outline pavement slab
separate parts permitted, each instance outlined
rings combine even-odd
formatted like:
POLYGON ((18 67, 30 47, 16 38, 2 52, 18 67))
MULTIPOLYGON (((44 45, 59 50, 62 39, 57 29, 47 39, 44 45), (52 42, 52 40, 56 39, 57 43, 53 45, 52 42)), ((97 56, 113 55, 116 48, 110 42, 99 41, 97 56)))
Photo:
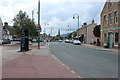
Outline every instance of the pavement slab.
POLYGON ((56 60, 51 56, 41 56, 35 55, 23 54, 23 55, 12 60, 7 62, 4 65, 3 63, 2 70, 2 77, 5 78, 78 78, 78 75, 74 73, 73 73, 64 66, 62 65, 56 60))

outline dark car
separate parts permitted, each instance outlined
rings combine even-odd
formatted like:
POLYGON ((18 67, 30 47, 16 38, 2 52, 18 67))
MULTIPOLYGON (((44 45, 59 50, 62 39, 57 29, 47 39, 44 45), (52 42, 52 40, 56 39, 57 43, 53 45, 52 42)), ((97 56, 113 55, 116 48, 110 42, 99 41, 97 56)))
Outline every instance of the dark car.
POLYGON ((9 39, 3 39, 2 45, 3 44, 11 44, 11 40, 9 39))

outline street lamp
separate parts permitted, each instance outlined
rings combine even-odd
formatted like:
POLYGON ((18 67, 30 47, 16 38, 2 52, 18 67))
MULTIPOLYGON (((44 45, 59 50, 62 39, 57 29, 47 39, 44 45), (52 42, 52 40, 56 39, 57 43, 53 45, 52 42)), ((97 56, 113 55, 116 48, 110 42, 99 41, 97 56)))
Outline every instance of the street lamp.
POLYGON ((34 19, 34 10, 36 10, 38 9, 34 9, 33 11, 32 9, 32 21, 34 19))
POLYGON ((68 26, 70 29, 69 28, 69 33, 71 33, 71 24, 68 24, 68 26))
POLYGON ((54 29, 52 26, 51 31, 51 35, 52 37, 52 32, 54 29))
POLYGON ((45 27, 44 25, 45 29, 44 27, 44 34, 46 31, 47 24, 48 25, 50 24, 45 22, 45 27))
MULTIPOLYGON (((47 25, 49 25, 46 21, 44 25, 44 29, 43 33, 46 34, 46 29, 47 25)), ((47 36, 44 36, 44 40, 47 39, 47 36), (45 37, 46 37, 46 38, 45 39, 45 37)))
MULTIPOLYGON (((73 19, 77 18, 74 16, 77 16, 78 22, 78 30, 79 30, 79 15, 78 14, 74 14, 73 17, 73 19)), ((78 35, 79 35, 79 31, 78 31, 78 35)))

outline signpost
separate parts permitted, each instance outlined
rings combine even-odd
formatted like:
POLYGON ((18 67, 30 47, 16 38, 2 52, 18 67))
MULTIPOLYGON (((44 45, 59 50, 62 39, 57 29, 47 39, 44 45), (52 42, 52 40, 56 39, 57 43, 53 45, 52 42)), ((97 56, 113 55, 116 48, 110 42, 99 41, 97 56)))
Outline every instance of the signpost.
MULTIPOLYGON (((39 33, 38 35, 38 39, 37 37, 38 45, 38 49, 40 49, 40 35, 39 33)), ((40 33, 41 31, 41 27, 39 23, 36 29, 37 32, 40 33)))

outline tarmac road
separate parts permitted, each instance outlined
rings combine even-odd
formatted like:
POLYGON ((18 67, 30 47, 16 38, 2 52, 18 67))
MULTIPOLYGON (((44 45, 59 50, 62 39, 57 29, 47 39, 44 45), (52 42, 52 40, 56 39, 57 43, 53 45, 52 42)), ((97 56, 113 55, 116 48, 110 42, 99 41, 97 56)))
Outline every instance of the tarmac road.
POLYGON ((53 42, 55 43, 50 43, 50 47, 49 45, 50 50, 54 56, 55 56, 66 65, 72 69, 74 71, 80 75, 81 77, 86 78, 118 78, 118 54, 115 54, 109 53, 106 51, 101 51, 88 48, 82 47, 82 45, 74 45, 65 43, 53 42))

